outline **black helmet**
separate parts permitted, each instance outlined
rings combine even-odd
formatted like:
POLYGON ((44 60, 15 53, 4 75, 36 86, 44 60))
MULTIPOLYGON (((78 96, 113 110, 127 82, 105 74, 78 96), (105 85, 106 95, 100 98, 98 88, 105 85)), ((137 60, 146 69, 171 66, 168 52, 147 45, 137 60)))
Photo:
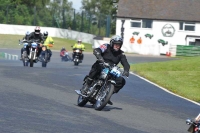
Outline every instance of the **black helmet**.
POLYGON ((114 44, 120 44, 120 49, 122 47, 123 43, 123 39, 120 37, 122 36, 116 35, 112 37, 111 36, 110 45, 113 49, 114 44))
POLYGON ((48 31, 46 31, 42 34, 46 37, 48 36, 48 31))

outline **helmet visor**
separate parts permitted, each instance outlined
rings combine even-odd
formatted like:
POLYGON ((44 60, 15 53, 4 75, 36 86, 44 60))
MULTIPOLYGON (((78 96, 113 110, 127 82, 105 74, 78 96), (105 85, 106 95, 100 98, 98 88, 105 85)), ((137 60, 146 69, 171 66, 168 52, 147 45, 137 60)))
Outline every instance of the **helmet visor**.
POLYGON ((39 34, 40 32, 40 30, 35 30, 35 34, 39 34))

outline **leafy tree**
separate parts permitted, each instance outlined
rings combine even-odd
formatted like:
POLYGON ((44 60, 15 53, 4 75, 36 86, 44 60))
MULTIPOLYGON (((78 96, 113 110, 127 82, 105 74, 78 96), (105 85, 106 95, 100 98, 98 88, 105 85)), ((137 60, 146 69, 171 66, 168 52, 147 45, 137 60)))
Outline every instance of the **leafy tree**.
MULTIPOLYGON (((117 12, 115 11, 117 10, 116 7, 114 7, 112 0, 82 0, 82 9, 83 9, 87 12, 93 14, 92 16, 93 22, 93 24, 98 23, 98 28, 103 27, 107 27, 105 26, 106 22, 106 18, 108 14, 109 15, 112 17, 113 21, 111 23, 111 33, 114 34, 115 34, 115 24, 116 26, 115 17, 117 12)), ((117 0, 118 3, 119 0, 117 0)))

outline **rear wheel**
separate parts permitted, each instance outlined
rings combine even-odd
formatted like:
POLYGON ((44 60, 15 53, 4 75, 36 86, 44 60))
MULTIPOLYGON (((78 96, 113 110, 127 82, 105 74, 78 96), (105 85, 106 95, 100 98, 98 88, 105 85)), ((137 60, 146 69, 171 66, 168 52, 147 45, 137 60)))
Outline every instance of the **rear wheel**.
POLYGON ((99 95, 96 102, 94 106, 95 108, 95 110, 101 111, 106 105, 110 99, 113 93, 114 89, 114 85, 109 82, 110 83, 108 83, 104 86, 102 86, 103 88, 102 87, 99 93, 99 95))

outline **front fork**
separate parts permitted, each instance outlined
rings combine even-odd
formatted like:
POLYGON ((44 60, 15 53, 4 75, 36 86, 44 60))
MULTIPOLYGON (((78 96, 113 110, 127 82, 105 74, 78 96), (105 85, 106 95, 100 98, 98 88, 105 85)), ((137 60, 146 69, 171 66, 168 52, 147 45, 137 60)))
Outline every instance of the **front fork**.
MULTIPOLYGON (((37 59, 36 58, 36 54, 37 50, 35 49, 34 48, 34 53, 33 60, 37 59)), ((30 60, 33 52, 31 47, 29 55, 29 58, 30 60)))

